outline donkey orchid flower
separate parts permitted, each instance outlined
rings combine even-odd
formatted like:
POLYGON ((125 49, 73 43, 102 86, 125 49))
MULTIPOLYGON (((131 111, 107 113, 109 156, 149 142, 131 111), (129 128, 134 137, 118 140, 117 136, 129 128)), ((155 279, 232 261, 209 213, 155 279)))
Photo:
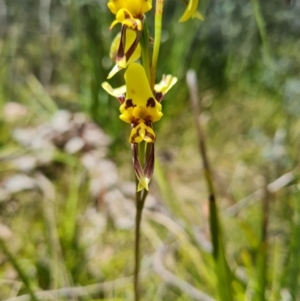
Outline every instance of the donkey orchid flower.
POLYGON ((116 15, 116 19, 111 24, 110 28, 113 28, 116 24, 120 23, 134 30, 142 31, 142 22, 144 14, 152 8, 152 0, 109 0, 108 7, 112 13, 116 15))
POLYGON ((128 67, 125 73, 125 79, 126 85, 114 89, 106 82, 102 83, 102 86, 106 92, 115 97, 121 102, 120 111, 120 119, 127 123, 131 124, 131 131, 129 141, 132 145, 133 165, 138 181, 139 179, 138 191, 144 189, 149 190, 148 185, 154 172, 154 144, 156 137, 153 128, 153 123, 160 120, 163 116, 161 103, 160 103, 163 97, 176 82, 178 79, 170 75, 163 76, 162 80, 159 84, 155 85, 155 93, 153 94, 144 69, 139 63, 131 63, 128 67), (142 167, 138 157, 137 144, 143 141, 149 144, 149 155, 146 161, 144 168, 142 167))

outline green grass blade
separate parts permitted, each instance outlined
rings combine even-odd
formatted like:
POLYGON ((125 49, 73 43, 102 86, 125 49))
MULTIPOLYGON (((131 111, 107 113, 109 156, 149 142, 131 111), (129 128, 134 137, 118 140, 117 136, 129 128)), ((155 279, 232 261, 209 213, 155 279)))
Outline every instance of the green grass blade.
POLYGON ((291 296, 292 296, 292 300, 298 300, 299 296, 299 286, 300 264, 300 221, 299 217, 300 215, 300 191, 298 190, 294 199, 293 197, 294 213, 292 224, 292 231, 290 243, 290 255, 288 275, 287 276, 288 280, 288 284, 291 296))
POLYGON ((25 272, 19 264, 15 257, 14 256, 7 247, 4 241, 0 238, 0 249, 4 250, 3 251, 3 252, 11 263, 17 272, 20 278, 23 282, 27 289, 29 294, 32 301, 38 301, 38 299, 36 298, 34 293, 32 289, 30 281, 25 272))
POLYGON ((213 251, 213 255, 215 262, 215 270, 217 275, 218 285, 219 298, 223 301, 234 300, 233 297, 232 283, 233 277, 232 273, 228 265, 226 257, 225 250, 222 233, 220 226, 220 222, 217 208, 216 203, 214 197, 210 197, 209 203, 210 215, 209 220, 211 233, 212 237, 213 251))

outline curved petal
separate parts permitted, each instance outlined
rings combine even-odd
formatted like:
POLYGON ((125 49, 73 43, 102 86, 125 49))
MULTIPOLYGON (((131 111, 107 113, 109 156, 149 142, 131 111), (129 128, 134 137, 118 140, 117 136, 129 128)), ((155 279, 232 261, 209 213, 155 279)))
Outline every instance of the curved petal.
POLYGON ((120 98, 125 97, 126 90, 126 86, 125 85, 117 88, 112 88, 110 84, 107 82, 103 82, 101 85, 104 90, 109 94, 119 99, 120 98))
POLYGON ((189 2, 185 11, 181 17, 179 21, 180 22, 184 22, 191 18, 197 18, 201 20, 204 20, 202 14, 197 11, 198 5, 199 0, 189 0, 189 2))
POLYGON ((114 39, 111 45, 110 52, 110 58, 117 63, 110 72, 107 78, 109 79, 112 77, 120 70, 127 67, 130 63, 137 61, 141 56, 141 47, 139 43, 139 36, 135 31, 128 29, 127 29, 123 32, 125 32, 125 36, 124 41, 125 41, 123 57, 118 59, 118 51, 121 41, 121 33, 118 33, 116 37, 114 39))
POLYGON ((131 13, 131 12, 126 9, 123 9, 123 8, 117 11, 116 18, 112 23, 110 27, 111 30, 116 24, 121 23, 125 25, 129 28, 135 30, 141 31, 142 29, 142 22, 140 18, 135 18, 131 13))
POLYGON ((163 77, 161 81, 157 84, 155 85, 154 90, 163 94, 164 95, 175 85, 178 79, 175 77, 171 75, 163 75, 163 77))

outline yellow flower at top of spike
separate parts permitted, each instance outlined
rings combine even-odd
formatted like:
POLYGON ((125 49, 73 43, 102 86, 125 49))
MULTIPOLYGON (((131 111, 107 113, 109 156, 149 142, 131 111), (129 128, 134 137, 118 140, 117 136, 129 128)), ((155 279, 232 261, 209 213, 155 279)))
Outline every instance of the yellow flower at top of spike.
POLYGON ((108 7, 112 13, 116 15, 116 19, 111 24, 110 28, 114 27, 116 24, 121 23, 134 30, 142 31, 142 23, 143 15, 152 8, 152 0, 109 0, 108 7))

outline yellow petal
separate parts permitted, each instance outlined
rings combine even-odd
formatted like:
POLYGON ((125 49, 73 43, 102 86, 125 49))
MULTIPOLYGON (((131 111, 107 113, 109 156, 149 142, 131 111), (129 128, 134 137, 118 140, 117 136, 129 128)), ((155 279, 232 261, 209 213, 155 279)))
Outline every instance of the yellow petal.
MULTIPOLYGON (((137 33, 135 31, 128 29, 126 31, 126 38, 125 49, 125 53, 127 53, 127 52, 132 45, 135 41, 137 37, 137 33)), ((127 63, 128 64, 137 60, 141 57, 141 48, 140 44, 138 44, 135 50, 129 59, 127 63)))
POLYGON ((109 73, 107 77, 107 79, 109 79, 113 77, 116 73, 122 69, 121 67, 116 64, 113 68, 109 73))
POLYGON ((140 31, 142 30, 142 23, 141 19, 137 18, 136 18, 126 9, 121 9, 117 12, 115 21, 113 21, 110 27, 111 30, 116 24, 121 23, 125 25, 129 28, 140 31))
MULTIPOLYGON (((130 57, 128 61, 126 61, 126 57, 124 56, 121 61, 120 59, 110 72, 107 78, 108 79, 112 78, 116 73, 122 69, 127 67, 128 65, 129 64, 136 61, 140 58, 141 54, 141 48, 140 44, 138 44, 132 55, 130 57)), ((111 45, 110 52, 110 58, 114 61, 116 62, 117 54, 121 39, 121 35, 119 32, 114 39, 111 45)), ((125 46, 125 53, 126 53, 133 44, 135 41, 137 37, 137 33, 133 30, 127 29, 125 35, 126 33, 125 46)))
POLYGON ((175 77, 171 75, 163 75, 162 81, 155 85, 154 89, 156 92, 160 92, 164 95, 175 85, 178 79, 175 77))
POLYGON ((141 16, 152 8, 152 0, 109 0, 108 7, 111 11, 113 14, 117 14, 117 12, 121 9, 127 9, 132 14, 137 17, 141 16))
POLYGON ((131 122, 132 124, 133 116, 133 108, 127 108, 125 107, 125 103, 121 105, 120 108, 121 115, 119 117, 121 120, 125 122, 130 124, 131 122))
POLYGON ((152 0, 127 0, 127 9, 135 16, 142 16, 145 12, 149 11, 152 7, 152 0))
POLYGON ((180 22, 184 22, 191 18, 197 18, 201 20, 203 20, 203 18, 201 14, 197 11, 198 5, 199 0, 189 0, 189 2, 185 11, 181 17, 179 21, 180 22))
MULTIPOLYGON (((112 42, 111 44, 109 56, 110 56, 111 60, 115 62, 116 60, 116 58, 118 50, 120 43, 121 37, 121 33, 119 32, 115 37, 112 42)), ((127 34, 126 36, 126 41, 127 39, 127 34)))
POLYGON ((129 142, 132 143, 139 143, 144 140, 145 141, 148 143, 152 143, 154 142, 156 137, 154 132, 153 129, 142 122, 141 122, 132 129, 131 132, 129 139, 129 142))
POLYGON ((156 122, 160 120, 162 118, 163 114, 161 111, 161 104, 159 103, 157 103, 155 108, 149 108, 148 106, 147 111, 148 116, 152 117, 151 118, 151 122, 156 122))
POLYGON ((149 83, 144 69, 140 64, 136 63, 131 63, 128 67, 125 73, 126 91, 127 91, 126 95, 126 99, 132 99, 132 100, 135 105, 146 106, 147 104, 147 100, 150 98, 154 98, 152 91, 151 91, 149 83))
POLYGON ((117 98, 118 98, 125 95, 126 91, 126 87, 125 85, 114 89, 114 88, 110 87, 112 86, 107 82, 103 82, 101 85, 104 90, 109 94, 117 98))

